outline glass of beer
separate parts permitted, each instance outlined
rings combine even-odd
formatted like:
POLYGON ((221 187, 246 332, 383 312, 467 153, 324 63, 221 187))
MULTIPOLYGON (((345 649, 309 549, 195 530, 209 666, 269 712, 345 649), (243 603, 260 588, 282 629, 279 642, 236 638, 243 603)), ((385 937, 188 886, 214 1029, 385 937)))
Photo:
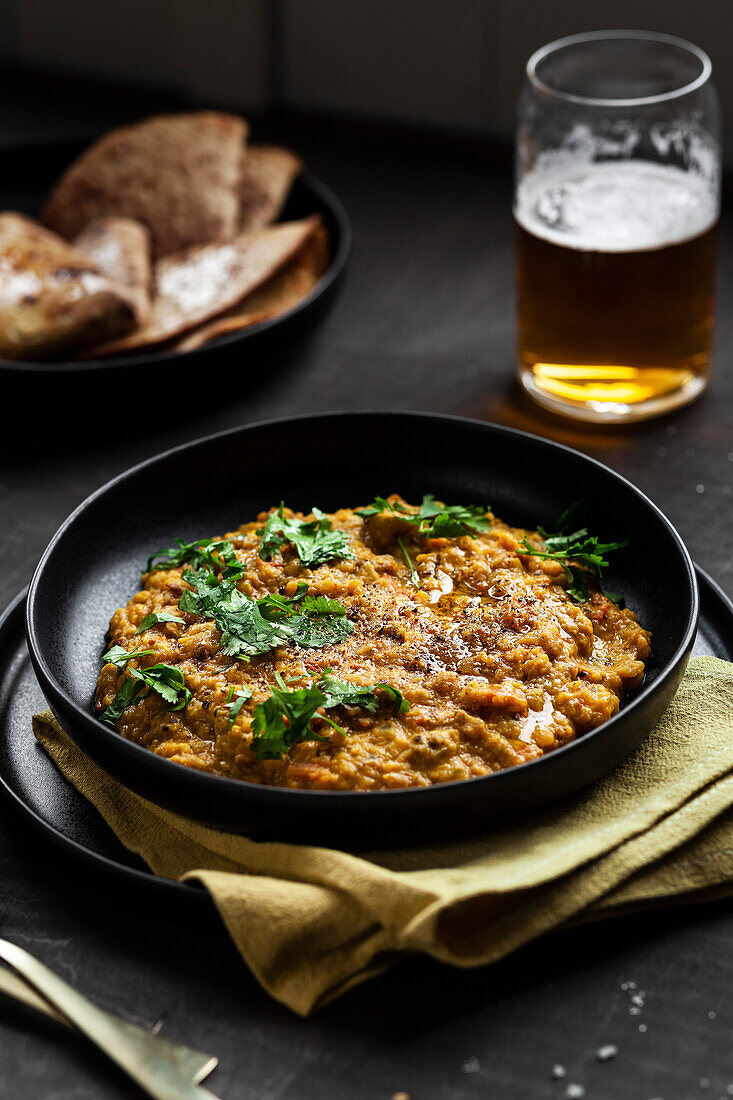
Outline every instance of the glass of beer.
POLYGON ((719 110, 708 55, 685 40, 648 32, 606 31, 570 36, 543 47, 530 58, 518 111, 514 213, 517 227, 518 357, 522 385, 537 402, 557 412, 588 421, 619 422, 646 419, 692 401, 705 389, 711 366, 714 319, 715 241, 720 204, 719 110))

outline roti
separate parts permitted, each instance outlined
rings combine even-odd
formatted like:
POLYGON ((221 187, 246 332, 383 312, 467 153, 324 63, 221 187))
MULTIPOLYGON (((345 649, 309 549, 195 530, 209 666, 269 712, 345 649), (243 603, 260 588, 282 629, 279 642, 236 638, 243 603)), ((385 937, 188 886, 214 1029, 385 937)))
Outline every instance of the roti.
POLYGON ((85 352, 83 358, 115 355, 163 344, 230 309, 281 269, 303 246, 321 223, 317 215, 305 219, 240 234, 229 243, 195 247, 157 262, 154 268, 155 291, 150 316, 146 324, 128 335, 85 352))
POLYGON ((82 154, 63 176, 47 200, 42 219, 46 225, 68 239, 75 237, 94 217, 123 216, 138 219, 150 229, 154 256, 160 257, 197 244, 228 240, 239 230, 245 143, 248 132, 247 122, 236 116, 213 111, 174 115, 161 115, 109 132, 82 154))
POLYGON ((280 215, 295 178, 303 168, 303 162, 289 150, 269 145, 252 145, 247 152, 241 189, 241 230, 255 229, 271 223, 280 215))
POLYGON ((246 328, 292 309, 308 295, 327 269, 329 260, 328 237, 324 227, 320 225, 299 251, 284 268, 227 313, 188 334, 178 343, 174 345, 176 350, 183 351, 193 350, 220 336, 246 328))
POLYGON ((104 217, 91 221, 74 240, 74 245, 92 259, 101 272, 123 288, 134 311, 137 324, 143 323, 149 315, 151 303, 151 279, 150 234, 146 227, 133 219, 121 217, 104 217))
POLYGON ((7 212, 0 214, 0 357, 15 360, 29 360, 53 356, 65 351, 109 338, 130 328, 135 322, 134 311, 122 287, 106 277, 88 256, 53 233, 20 214, 7 212))

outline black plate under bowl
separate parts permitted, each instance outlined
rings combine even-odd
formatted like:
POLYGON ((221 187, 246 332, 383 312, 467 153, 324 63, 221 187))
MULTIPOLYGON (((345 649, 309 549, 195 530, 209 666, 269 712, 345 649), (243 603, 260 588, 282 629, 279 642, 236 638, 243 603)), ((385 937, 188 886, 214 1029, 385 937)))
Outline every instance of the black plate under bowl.
MULTIPOLYGON (((302 172, 295 181, 280 220, 293 220, 320 213, 329 234, 331 259, 328 269, 311 293, 298 305, 275 318, 219 338, 210 344, 188 352, 160 351, 89 361, 13 361, 0 359, 0 373, 27 377, 107 374, 119 371, 141 371, 156 366, 196 371, 234 366, 241 372, 287 357, 326 312, 332 303, 350 251, 352 234, 349 218, 341 203, 327 186, 310 172, 302 172)), ((17 210, 36 219, 48 194, 63 171, 94 139, 51 140, 0 148, 0 210, 17 210)))
POLYGON ((277 420, 225 432, 174 449, 134 467, 87 498, 58 530, 42 557, 29 588, 27 611, 28 644, 36 675, 54 712, 80 747, 105 770, 142 795, 173 810, 218 827, 255 836, 351 847, 407 843, 474 830, 487 822, 522 813, 586 785, 610 769, 643 739, 677 689, 692 647, 698 615, 698 594, 692 562, 678 534, 657 508, 633 485, 596 461, 556 443, 486 423, 436 415, 397 413, 344 413, 277 420), (427 491, 446 501, 490 502, 500 517, 517 526, 550 525, 574 498, 582 500, 587 525, 604 540, 629 535, 633 549, 619 556, 607 579, 653 633, 653 650, 644 687, 628 699, 619 714, 602 726, 543 758, 487 777, 426 788, 364 792, 327 792, 280 789, 217 777, 175 765, 118 735, 94 717, 91 705, 110 614, 139 588, 141 567, 150 553, 178 536, 188 540, 229 530, 283 498, 294 509, 308 511, 314 503, 328 512, 394 491, 414 501, 427 491))
MULTIPOLYGON (((154 875, 139 857, 124 847, 95 809, 63 775, 34 739, 31 728, 32 715, 47 705, 30 663, 25 636, 25 590, 14 599, 0 618, 0 785, 6 797, 47 837, 76 856, 90 861, 99 869, 124 875, 128 880, 200 899, 209 897, 192 882, 177 882, 154 875)), ((693 650, 694 656, 711 655, 727 661, 733 661, 733 603, 710 577, 696 565, 700 597, 700 615, 693 650)))

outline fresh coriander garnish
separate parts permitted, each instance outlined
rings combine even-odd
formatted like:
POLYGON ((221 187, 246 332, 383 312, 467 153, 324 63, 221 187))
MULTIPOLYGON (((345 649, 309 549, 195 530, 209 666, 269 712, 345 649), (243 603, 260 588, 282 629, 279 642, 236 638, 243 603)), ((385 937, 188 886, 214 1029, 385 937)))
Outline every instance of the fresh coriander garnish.
POLYGON ((184 579, 193 586, 194 591, 184 590, 178 602, 182 611, 213 619, 222 635, 221 642, 223 654, 246 660, 291 642, 306 648, 318 648, 343 641, 355 629, 346 616, 346 608, 336 600, 306 596, 307 585, 301 584, 292 599, 272 593, 256 601, 239 591, 232 580, 220 580, 208 571, 188 571, 184 579))
POLYGON ((177 568, 187 563, 194 569, 205 569, 226 575, 238 574, 242 572, 232 542, 228 540, 201 539, 188 543, 181 539, 176 539, 176 546, 159 550, 148 559, 146 572, 177 568))
POLYGON ((591 597, 583 574, 591 574, 595 579, 601 591, 611 602, 618 602, 618 595, 605 591, 602 582, 602 571, 609 564, 605 557, 607 553, 627 547, 630 541, 602 543, 584 527, 568 532, 578 508, 577 502, 566 510, 559 518, 555 525, 557 530, 551 534, 538 526, 538 531, 545 544, 545 550, 540 550, 531 543, 526 535, 520 544, 520 552, 541 558, 561 562, 568 580, 567 592, 577 603, 585 602, 591 597))
MULTIPOLYGON (((447 538, 465 536, 475 537, 476 533, 489 530, 491 525, 485 514, 485 510, 479 506, 445 505, 436 504, 433 494, 425 494, 418 512, 412 512, 398 503, 394 504, 385 498, 378 495, 372 504, 366 508, 357 510, 356 514, 363 518, 367 518, 384 513, 391 513, 415 528, 418 537, 447 538)), ((417 585, 419 577, 409 554, 401 537, 397 537, 397 541, 410 573, 410 580, 417 585)))
POLYGON ((433 494, 425 494, 419 509, 415 514, 399 504, 393 504, 385 498, 377 496, 371 505, 364 509, 358 510, 356 514, 364 518, 387 512, 399 516, 403 521, 416 527, 420 536, 433 537, 457 537, 467 535, 471 536, 489 530, 491 526, 490 522, 486 517, 486 510, 478 505, 437 505, 433 494))
POLYGON ((103 655, 102 661, 106 663, 112 663, 121 669, 129 660, 144 656, 154 656, 156 651, 152 649, 142 650, 127 650, 118 645, 111 647, 109 651, 103 655))
POLYGON ((136 636, 151 628, 152 626, 164 623, 176 623, 184 625, 184 620, 179 617, 166 612, 152 612, 144 617, 141 621, 139 628, 135 632, 136 636))
POLYGON ((283 501, 278 509, 269 516, 264 528, 259 529, 257 533, 262 535, 259 557, 265 561, 270 561, 276 552, 281 550, 284 545, 291 543, 302 565, 309 567, 314 567, 334 559, 353 558, 355 553, 350 546, 346 532, 333 529, 332 523, 322 511, 315 507, 311 510, 316 519, 308 521, 285 517, 283 501))
POLYGON ((414 584, 418 584, 419 580, 419 576, 414 566, 414 564, 407 550, 401 537, 397 537, 397 542, 400 548, 410 573, 410 579, 414 584))
POLYGON ((227 692, 223 705, 228 707, 228 728, 231 729, 244 703, 252 697, 252 689, 245 687, 236 690, 232 685, 227 692))
POLYGON ((407 712, 409 708, 409 704, 398 690, 387 683, 379 682, 366 687, 360 687, 334 677, 328 668, 316 683, 326 695, 328 700, 326 707, 332 707, 342 705, 361 708, 373 713, 379 708, 380 702, 377 692, 382 692, 390 698, 394 715, 407 712))
POLYGON ((101 721, 114 726, 122 715, 124 711, 137 697, 144 689, 144 684, 131 677, 126 677, 111 704, 105 708, 99 716, 101 721))
POLYGON ((328 740, 325 736, 312 728, 311 722, 316 715, 338 732, 345 733, 344 729, 323 711, 339 706, 357 707, 373 714, 380 706, 379 691, 390 695, 394 714, 409 710, 409 705, 398 690, 386 684, 375 684, 370 687, 362 688, 337 679, 327 671, 312 685, 290 690, 278 672, 276 676, 277 687, 272 687, 270 696, 254 708, 252 728, 252 747, 258 759, 280 759, 297 742, 306 740, 328 740))
MULTIPOLYGON (((182 710, 191 699, 191 693, 185 684, 185 678, 180 668, 159 662, 144 669, 126 668, 128 674, 113 701, 100 715, 101 720, 112 725, 116 724, 125 709, 140 696, 144 697, 152 691, 158 694, 167 703, 170 710, 182 710)), ((155 654, 152 650, 127 651, 119 646, 115 646, 103 656, 103 660, 122 668, 130 659, 155 654)))

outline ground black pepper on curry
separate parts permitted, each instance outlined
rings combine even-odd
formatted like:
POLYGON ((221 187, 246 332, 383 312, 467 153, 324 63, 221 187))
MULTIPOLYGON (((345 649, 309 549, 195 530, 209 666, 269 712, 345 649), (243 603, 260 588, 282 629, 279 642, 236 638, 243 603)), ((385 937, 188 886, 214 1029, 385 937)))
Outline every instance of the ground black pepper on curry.
POLYGON ((640 684, 650 651, 649 636, 632 611, 618 606, 602 589, 601 571, 615 543, 603 544, 566 518, 553 534, 511 528, 482 507, 445 505, 427 496, 418 508, 393 495, 358 509, 298 514, 281 505, 222 538, 181 543, 152 557, 143 576, 143 589, 111 617, 108 652, 98 682, 95 711, 122 735, 177 763, 222 775, 270 785, 327 790, 368 790, 420 786, 481 776, 533 759, 598 726, 616 713, 623 695, 640 684))

